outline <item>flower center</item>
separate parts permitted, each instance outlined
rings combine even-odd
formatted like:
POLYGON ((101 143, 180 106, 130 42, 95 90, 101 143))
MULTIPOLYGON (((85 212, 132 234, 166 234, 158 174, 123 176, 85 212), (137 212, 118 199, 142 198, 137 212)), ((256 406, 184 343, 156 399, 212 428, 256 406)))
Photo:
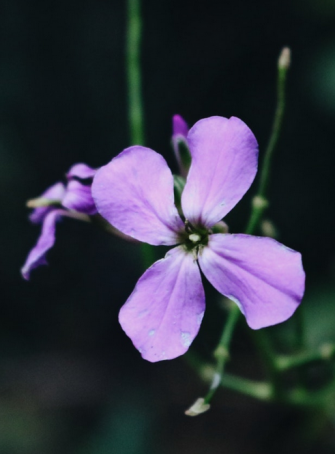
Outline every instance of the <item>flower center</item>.
POLYGON ((191 233, 193 234, 190 234, 188 238, 189 238, 189 240, 195 244, 200 242, 201 241, 201 237, 200 235, 196 233, 191 233))
POLYGON ((210 232, 206 228, 200 227, 195 227, 187 220, 185 220, 185 231, 181 235, 181 241, 187 251, 191 251, 197 255, 200 247, 207 245, 208 241, 208 236, 210 232))

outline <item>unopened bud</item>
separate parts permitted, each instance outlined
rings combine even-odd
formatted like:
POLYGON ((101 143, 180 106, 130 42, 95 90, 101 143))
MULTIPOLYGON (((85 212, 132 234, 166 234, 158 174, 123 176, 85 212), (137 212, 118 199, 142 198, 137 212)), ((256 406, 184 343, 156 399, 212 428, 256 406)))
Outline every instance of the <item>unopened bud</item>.
POLYGON ((229 352, 225 346, 219 345, 215 350, 213 354, 216 359, 222 358, 225 359, 229 359, 229 352))
POLYGON ((278 234, 277 230, 273 223, 269 220, 266 219, 262 221, 261 226, 261 230, 263 235, 271 238, 275 238, 279 235, 278 234))
POLYGON ((268 206, 268 202, 264 197, 260 196, 254 196, 252 200, 252 204, 255 208, 262 209, 267 208, 268 206))
POLYGON ((215 224, 212 228, 213 233, 228 233, 229 229, 228 225, 223 221, 219 221, 219 222, 215 224))
POLYGON ((327 343, 326 343, 321 346, 320 350, 322 358, 326 360, 331 359, 334 354, 334 345, 327 343))
POLYGON ((278 60, 278 68, 281 69, 287 69, 290 67, 291 61, 291 51, 289 47, 284 47, 282 50, 278 60))
POLYGON ((196 416, 209 410, 210 408, 210 404, 205 403, 205 402, 204 398, 198 398, 194 403, 189 409, 185 411, 185 414, 189 416, 196 416))

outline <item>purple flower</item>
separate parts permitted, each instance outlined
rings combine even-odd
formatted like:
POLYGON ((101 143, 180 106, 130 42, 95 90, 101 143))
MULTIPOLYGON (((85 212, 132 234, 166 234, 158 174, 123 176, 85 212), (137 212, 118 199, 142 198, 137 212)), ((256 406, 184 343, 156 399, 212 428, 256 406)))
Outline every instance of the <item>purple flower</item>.
POLYGON ((165 258, 154 263, 142 276, 137 283, 134 290, 120 311, 119 319, 122 327, 144 358, 152 362, 174 358, 186 352, 199 330, 205 308, 205 299, 200 270, 216 289, 238 305, 250 327, 256 329, 276 324, 286 320, 294 313, 303 296, 305 275, 302 266, 300 254, 269 238, 240 234, 212 233, 212 229, 240 200, 253 182, 257 169, 258 147, 256 139, 250 129, 238 118, 212 117, 198 121, 189 131, 187 140, 192 158, 192 162, 181 199, 183 218, 180 217, 174 204, 173 189, 173 177, 163 157, 151 149, 140 146, 133 146, 123 151, 107 165, 99 169, 93 181, 92 193, 99 213, 118 229, 129 236, 153 245, 178 245, 167 253, 165 258))
POLYGON ((30 220, 34 223, 42 223, 42 229, 41 234, 36 244, 29 253, 25 263, 21 270, 22 276, 29 281, 31 271, 41 265, 47 264, 46 259, 46 254, 50 248, 52 248, 55 242, 55 233, 56 223, 61 217, 65 216, 83 220, 89 220, 88 216, 97 213, 91 192, 91 187, 82 183, 77 179, 91 181, 96 171, 85 164, 76 164, 72 166, 67 174, 68 181, 66 187, 63 183, 59 182, 47 189, 41 196, 36 199, 29 201, 27 205, 35 208, 30 216, 30 220))

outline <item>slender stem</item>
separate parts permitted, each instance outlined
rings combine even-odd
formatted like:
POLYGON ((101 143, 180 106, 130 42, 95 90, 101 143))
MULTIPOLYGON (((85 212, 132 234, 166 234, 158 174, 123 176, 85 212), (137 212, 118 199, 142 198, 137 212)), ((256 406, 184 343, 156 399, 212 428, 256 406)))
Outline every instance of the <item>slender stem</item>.
POLYGON ((266 197, 269 181, 272 162, 275 149, 280 135, 285 107, 285 93, 286 77, 290 62, 290 51, 288 48, 284 48, 278 61, 277 92, 277 105, 274 118, 271 135, 266 149, 260 175, 260 181, 257 195, 253 201, 252 212, 246 231, 247 234, 251 234, 255 231, 268 204, 266 197))
MULTIPOLYGON (((256 230, 262 215, 268 204, 266 197, 266 192, 268 184, 273 155, 279 136, 281 128, 285 104, 285 86, 286 76, 289 65, 290 50, 286 48, 282 50, 278 63, 277 99, 277 105, 275 113, 271 136, 266 150, 260 176, 260 182, 258 194, 254 197, 252 211, 246 231, 247 234, 252 234, 256 230)), ((211 386, 204 400, 205 405, 209 403, 221 383, 226 362, 229 358, 229 354, 228 350, 230 342, 239 314, 239 309, 235 305, 231 307, 227 322, 222 333, 221 339, 215 353, 217 360, 216 372, 215 372, 211 386)), ((280 393, 280 383, 279 379, 276 375, 275 365, 273 359, 273 352, 266 338, 266 333, 259 332, 254 336, 261 352, 264 360, 276 394, 280 393)))
MULTIPOLYGON (((252 202, 252 210, 248 224, 245 232, 248 234, 254 234, 259 225, 263 214, 269 203, 267 199, 267 192, 274 152, 279 139, 285 107, 285 85, 287 72, 290 64, 290 49, 284 48, 281 53, 278 62, 277 91, 277 104, 271 133, 268 145, 265 152, 263 164, 260 171, 260 181, 258 191, 252 202)), ((273 385, 274 391, 277 396, 281 395, 281 380, 278 376, 274 359, 274 354, 267 333, 264 330, 253 333, 253 338, 256 343, 263 360, 269 376, 273 385)))
MULTIPOLYGON (((144 116, 143 111, 141 71, 140 58, 142 23, 140 4, 140 0, 127 0, 127 29, 126 52, 127 83, 128 91, 128 117, 130 132, 131 144, 144 145, 144 116)), ((151 265, 155 260, 155 254, 153 249, 149 244, 141 243, 141 248, 142 262, 145 269, 151 265)))
POLYGON ((222 386, 241 393, 260 400, 267 401, 271 401, 273 397, 273 393, 272 388, 270 383, 266 382, 259 382, 229 374, 225 374, 222 378, 221 385, 222 386))
MULTIPOLYGON (((332 381, 322 389, 318 390, 307 390, 299 386, 278 395, 274 387, 273 383, 265 381, 256 381, 225 373, 221 377, 220 387, 227 388, 256 399, 267 402, 279 402, 286 405, 305 408, 329 408, 332 404, 335 394, 335 381, 332 381)), ((313 354, 299 355, 292 357, 278 356, 276 363, 277 369, 284 371, 292 367, 296 367, 314 360, 330 360, 334 357, 335 351, 335 346, 330 344, 324 344, 320 349, 313 354)), ((197 373, 202 380, 207 383, 213 381, 216 373, 216 366, 205 362, 196 355, 193 351, 189 351, 186 357, 187 362, 197 373)), ((205 399, 197 399, 203 401, 203 405, 209 407, 206 403, 205 399)), ((207 410, 203 409, 199 414, 207 410)))
POLYGON ((128 17, 127 30, 126 57, 127 64, 128 102, 128 116, 130 131, 131 141, 133 144, 142 145, 144 144, 144 118, 143 113, 142 90, 140 59, 141 33, 142 29, 142 23, 140 7, 140 0, 127 0, 128 17))
MULTIPOLYGON (((260 352, 269 376, 270 382, 254 382, 244 379, 230 376, 224 373, 224 369, 229 356, 228 350, 233 332, 240 312, 237 306, 232 306, 218 346, 215 352, 217 361, 216 366, 201 365, 198 360, 191 360, 192 365, 204 380, 210 374, 212 383, 206 396, 201 404, 207 406, 220 385, 228 387, 262 400, 274 400, 285 401, 279 369, 284 364, 284 360, 277 362, 266 332, 262 330, 254 333, 253 338, 260 352)), ((277 98, 277 103, 272 130, 261 170, 259 187, 257 195, 253 198, 252 210, 246 230, 246 234, 253 234, 258 227, 264 211, 268 206, 268 201, 266 197, 274 151, 279 139, 285 107, 285 87, 286 77, 290 62, 290 52, 289 48, 283 48, 278 63, 277 98)), ((302 395, 299 390, 290 397, 290 403, 303 402, 302 395)))
POLYGON ((277 370, 284 371, 304 365, 312 362, 321 361, 327 361, 333 359, 335 356, 335 345, 329 344, 323 344, 318 350, 312 351, 304 352, 294 355, 280 355, 275 358, 275 363, 277 370))
POLYGON ((304 318, 303 313, 304 315, 303 308, 299 307, 295 314, 294 319, 295 323, 296 339, 296 343, 297 349, 301 350, 305 348, 306 340, 306 336, 304 318))
POLYGON ((265 153, 260 180, 258 195, 265 198, 268 186, 272 162, 274 151, 278 142, 281 130, 285 107, 285 89, 286 77, 288 69, 288 65, 280 65, 279 63, 278 68, 277 91, 277 105, 273 122, 272 131, 267 148, 265 153))
POLYGON ((295 388, 280 397, 276 396, 270 383, 266 382, 261 382, 243 378, 235 375, 225 374, 222 379, 221 386, 263 401, 270 402, 270 401, 277 402, 291 406, 313 408, 313 407, 324 408, 331 405, 335 389, 335 384, 332 382, 327 386, 321 390, 313 391, 307 391, 302 388, 295 388))
POLYGON ((204 403, 208 404, 221 384, 224 372, 225 365, 229 359, 229 348, 234 329, 240 314, 240 311, 237 305, 233 304, 230 309, 226 323, 222 332, 221 338, 215 351, 214 350, 214 355, 217 361, 215 371, 210 388, 207 394, 204 399, 204 403))
POLYGON ((275 357, 275 353, 273 350, 272 344, 267 332, 264 330, 251 331, 253 341, 255 342, 258 352, 260 355, 264 364, 268 378, 271 382, 273 389, 273 395, 277 398, 282 397, 283 393, 282 384, 281 378, 276 367, 275 357))

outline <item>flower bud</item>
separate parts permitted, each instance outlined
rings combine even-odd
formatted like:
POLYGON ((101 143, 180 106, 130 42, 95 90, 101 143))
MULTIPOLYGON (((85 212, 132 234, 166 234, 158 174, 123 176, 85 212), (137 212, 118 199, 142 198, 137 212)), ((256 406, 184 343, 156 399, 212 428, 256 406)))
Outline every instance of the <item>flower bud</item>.
POLYGON ((207 411, 210 409, 210 404, 205 403, 205 402, 204 398, 198 398, 190 408, 185 411, 185 414, 189 416, 198 416, 198 415, 207 411))
POLYGON ((287 70, 290 66, 291 62, 291 51, 289 47, 284 47, 282 50, 278 60, 278 68, 287 70))

